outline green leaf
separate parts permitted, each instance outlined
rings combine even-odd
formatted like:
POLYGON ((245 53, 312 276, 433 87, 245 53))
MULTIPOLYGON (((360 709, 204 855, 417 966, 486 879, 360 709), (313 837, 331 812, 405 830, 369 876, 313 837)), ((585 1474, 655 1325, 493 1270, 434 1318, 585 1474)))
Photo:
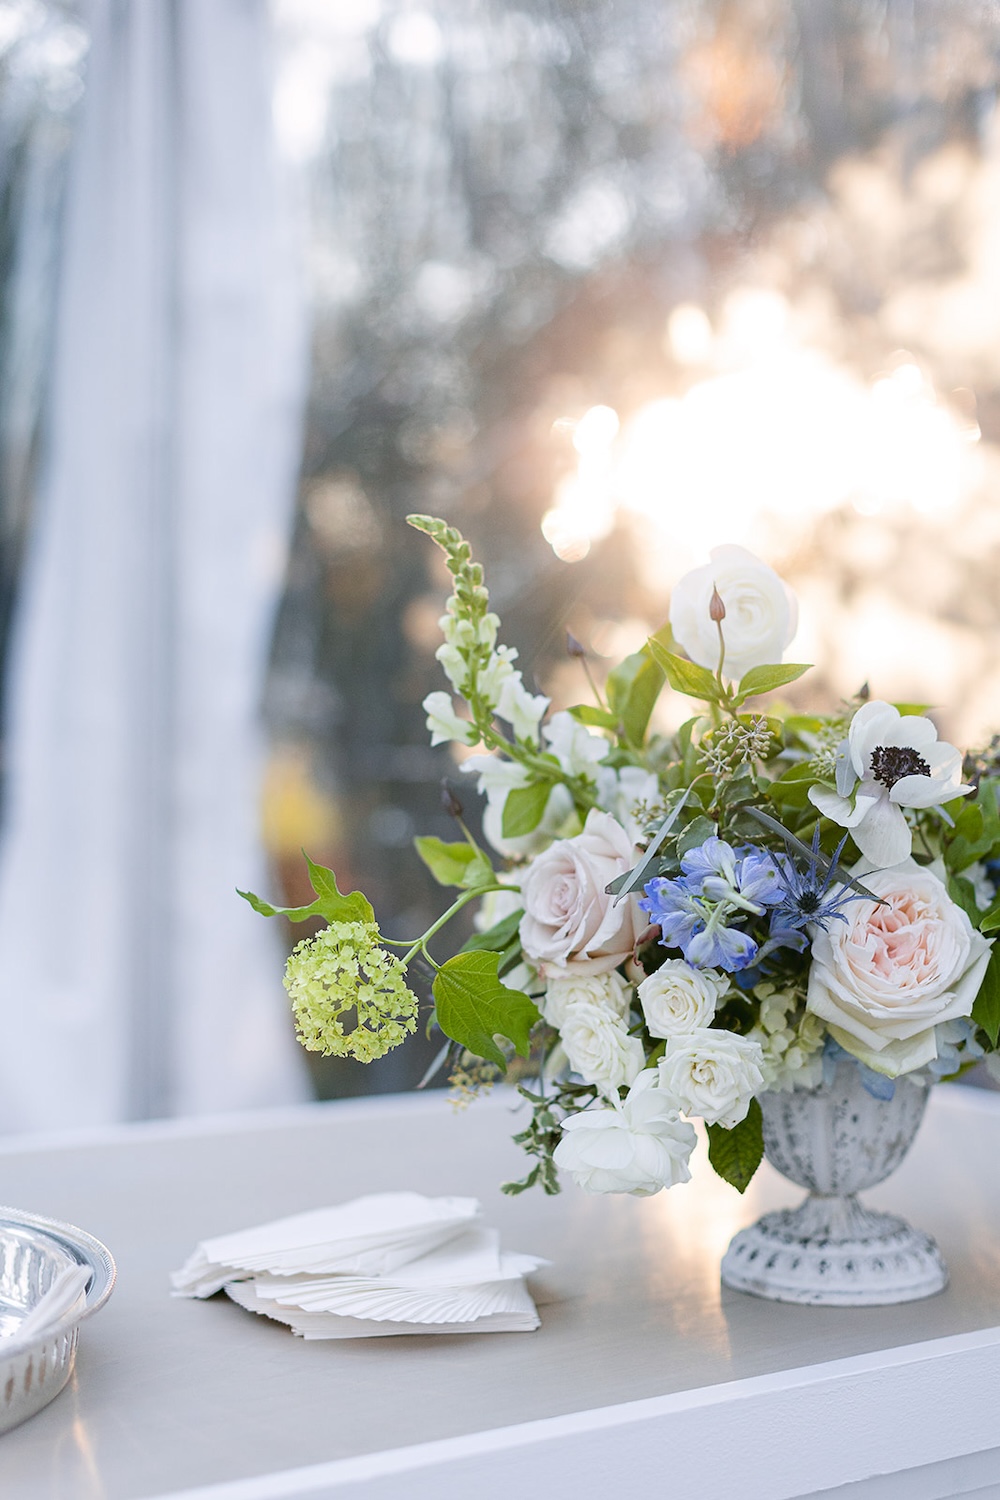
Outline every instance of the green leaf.
POLYGON ((281 915, 293 922, 303 921, 314 916, 321 916, 320 903, 315 901, 308 905, 295 907, 284 907, 272 905, 250 892, 237 889, 237 894, 247 901, 256 912, 267 917, 281 915))
MULTIPOLYGON (((970 881, 960 876, 948 876, 947 885, 948 893, 952 900, 966 913, 974 927, 979 926, 981 914, 976 903, 974 887, 970 881)), ((998 906, 998 915, 995 925, 1000 926, 1000 906, 998 906)))
POLYGON ((435 837, 423 836, 414 839, 415 850, 439 884, 471 890, 492 883, 494 879, 494 871, 484 852, 467 841, 447 843, 435 837))
POLYGON ((691 792, 689 787, 670 794, 666 800, 668 804, 673 803, 668 814, 648 846, 642 859, 637 866, 612 880, 605 889, 606 893, 620 897, 643 884, 648 874, 652 874, 652 867, 668 835, 676 822, 691 792), (679 796, 679 800, 674 803, 674 798, 679 796))
POLYGON ((339 890, 334 872, 312 861, 305 853, 311 883, 316 894, 320 914, 329 922, 358 922, 375 923, 374 910, 362 892, 357 891, 344 895, 339 890))
POLYGON ((698 815, 686 826, 678 838, 676 849, 677 857, 681 858, 692 849, 699 847, 709 838, 715 835, 718 830, 714 821, 703 815, 698 815))
MULTIPOLYGON (((984 934, 1000 929, 1000 897, 997 897, 989 908, 983 913, 979 922, 979 928, 984 934)), ((974 926, 977 918, 973 917, 974 926)), ((971 886, 970 882, 965 882, 971 886)))
POLYGON ((238 891, 239 895, 244 899, 262 916, 284 915, 289 921, 298 922, 316 916, 322 917, 328 922, 357 922, 371 924, 375 922, 374 910, 362 892, 356 891, 345 895, 339 892, 334 872, 314 862, 305 854, 311 883, 317 897, 311 904, 295 907, 281 907, 270 904, 250 892, 238 891))
POLYGON ((537 827, 544 814, 553 785, 546 780, 510 790, 505 800, 502 821, 502 834, 504 838, 517 838, 527 835, 537 827))
POLYGON ((618 721, 615 715, 607 710, 591 705, 575 705, 568 709, 569 714, 578 722, 588 726, 613 730, 617 728, 618 721))
POLYGON ((432 985, 438 1023, 444 1033, 474 1054, 506 1068, 506 1059, 494 1039, 497 1035, 507 1038, 521 1057, 528 1057, 530 1030, 541 1017, 538 1008, 528 996, 503 985, 498 978, 498 954, 475 950, 457 954, 440 968, 432 985))
POLYGON ((709 1124, 707 1128, 709 1143, 709 1159, 717 1174, 743 1194, 750 1183, 763 1156, 764 1146, 761 1107, 755 1098, 744 1120, 728 1130, 719 1125, 709 1124))
POLYGON ((738 691, 740 699, 769 692, 779 687, 795 681, 810 669, 810 664, 790 664, 760 665, 749 670, 740 681, 738 691))
POLYGON ((971 1011, 971 1018, 988 1036, 992 1046, 996 1047, 1000 1031, 1000 945, 994 944, 980 989, 971 1011))
POLYGON ((931 705, 923 703, 913 703, 895 702, 891 706, 895 707, 901 716, 914 716, 921 717, 926 715, 931 705))
POLYGON ((517 934, 523 913, 521 909, 504 918, 485 931, 472 934, 464 943, 461 951, 490 951, 502 954, 517 934))
POLYGON ((1000 811, 998 813, 996 783, 991 779, 985 779, 981 782, 975 798, 964 800, 957 808, 955 801, 946 805, 955 819, 954 835, 945 846, 945 862, 953 872, 959 873, 977 860, 988 858, 1000 844, 1000 811))
POLYGON ((609 675, 606 683, 609 704, 614 713, 614 723, 620 723, 625 741, 637 749, 643 745, 650 717, 665 680, 663 668, 653 659, 648 647, 627 657, 609 675))
POLYGON ((654 659, 660 666, 672 688, 681 693, 711 702, 721 702, 725 693, 717 678, 708 670, 663 648, 655 637, 650 637, 647 644, 654 659))

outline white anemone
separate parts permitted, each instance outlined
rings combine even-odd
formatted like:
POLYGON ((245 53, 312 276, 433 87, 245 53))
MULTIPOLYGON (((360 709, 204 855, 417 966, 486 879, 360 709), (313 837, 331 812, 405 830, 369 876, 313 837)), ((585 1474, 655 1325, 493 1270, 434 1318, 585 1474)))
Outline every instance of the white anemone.
POLYGON ((954 746, 938 740, 935 725, 925 716, 903 715, 886 701, 871 700, 856 712, 850 726, 844 754, 838 757, 837 793, 818 786, 809 787, 809 799, 825 816, 849 830, 861 854, 875 866, 885 868, 899 863, 911 854, 912 836, 902 809, 935 807, 974 790, 961 784, 961 754, 954 746))

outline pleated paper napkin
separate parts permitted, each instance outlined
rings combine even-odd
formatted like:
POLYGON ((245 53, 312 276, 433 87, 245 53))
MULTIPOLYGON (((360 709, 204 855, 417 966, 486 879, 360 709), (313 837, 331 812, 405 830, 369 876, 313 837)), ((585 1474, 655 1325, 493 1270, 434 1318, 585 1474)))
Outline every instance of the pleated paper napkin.
POLYGON ((286 1324, 305 1339, 368 1337, 407 1333, 451 1333, 532 1330, 540 1323, 524 1277, 545 1263, 537 1257, 501 1251, 498 1231, 479 1225, 480 1207, 476 1200, 456 1198, 429 1199, 413 1193, 391 1193, 371 1196, 203 1242, 172 1280, 177 1296, 206 1297, 223 1288, 238 1305, 286 1324))

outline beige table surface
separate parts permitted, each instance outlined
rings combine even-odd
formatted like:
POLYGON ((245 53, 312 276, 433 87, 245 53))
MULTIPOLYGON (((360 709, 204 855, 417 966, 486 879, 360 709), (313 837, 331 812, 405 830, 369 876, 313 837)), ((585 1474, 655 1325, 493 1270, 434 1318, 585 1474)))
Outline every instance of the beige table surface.
POLYGON ((346 1102, 215 1122, 122 1127, 77 1142, 0 1143, 0 1202, 81 1225, 106 1242, 119 1263, 119 1283, 109 1305, 83 1328, 75 1381, 48 1409, 0 1439, 0 1495, 5 1500, 133 1500, 698 1388, 1000 1326, 1000 1097, 949 1085, 936 1091, 923 1130, 903 1167, 866 1201, 901 1212, 937 1238, 952 1272, 948 1291, 920 1304, 860 1311, 782 1306, 720 1289, 718 1263, 731 1235, 767 1208, 795 1203, 802 1193, 765 1167, 742 1200, 701 1162, 693 1182, 650 1199, 588 1196, 570 1187, 558 1197, 500 1195, 498 1183, 522 1171, 523 1159, 508 1137, 520 1122, 508 1099, 495 1097, 459 1114, 439 1095, 346 1102), (246 1313, 221 1296, 203 1303, 170 1298, 167 1278, 200 1239, 366 1192, 402 1188, 479 1197, 508 1248, 544 1254, 553 1264, 533 1280, 543 1327, 531 1334, 303 1342, 278 1325, 246 1313))

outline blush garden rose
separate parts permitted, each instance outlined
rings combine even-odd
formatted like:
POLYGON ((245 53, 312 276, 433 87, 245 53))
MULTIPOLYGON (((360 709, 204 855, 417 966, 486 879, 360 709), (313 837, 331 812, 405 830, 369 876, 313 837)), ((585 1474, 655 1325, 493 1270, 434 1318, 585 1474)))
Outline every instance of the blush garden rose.
POLYGON ((616 969, 630 953, 643 923, 633 898, 618 901, 605 889, 614 878, 630 870, 637 854, 622 826, 611 816, 595 809, 589 813, 582 833, 554 843, 530 864, 521 886, 525 912, 520 925, 520 939, 524 955, 547 977, 562 971, 599 973, 616 969))
POLYGON ((908 860, 895 868, 864 875, 864 883, 884 904, 861 900, 845 910, 845 919, 814 935, 807 998, 808 1009, 823 1020, 838 1043, 874 1070, 893 1077, 929 1062, 937 1055, 934 1026, 970 1014, 989 960, 991 943, 973 928, 968 915, 950 898, 942 880, 932 870, 908 860))

